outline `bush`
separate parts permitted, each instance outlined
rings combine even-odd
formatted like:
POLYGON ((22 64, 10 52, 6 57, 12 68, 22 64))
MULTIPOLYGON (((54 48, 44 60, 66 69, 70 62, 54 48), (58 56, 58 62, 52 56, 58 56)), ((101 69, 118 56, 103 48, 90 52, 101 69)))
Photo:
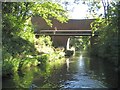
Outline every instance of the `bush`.
POLYGON ((9 59, 7 59, 3 61, 3 63, 2 67, 3 75, 12 74, 13 74, 13 73, 18 71, 19 67, 20 60, 18 60, 18 58, 9 57, 11 58, 9 59))
POLYGON ((22 60, 20 63, 20 68, 21 70, 32 67, 32 66, 36 66, 41 63, 35 58, 31 58, 27 57, 23 59, 22 60))
POLYGON ((38 61, 40 61, 42 63, 46 63, 47 59, 48 61, 50 57, 49 54, 43 54, 39 56, 38 61))

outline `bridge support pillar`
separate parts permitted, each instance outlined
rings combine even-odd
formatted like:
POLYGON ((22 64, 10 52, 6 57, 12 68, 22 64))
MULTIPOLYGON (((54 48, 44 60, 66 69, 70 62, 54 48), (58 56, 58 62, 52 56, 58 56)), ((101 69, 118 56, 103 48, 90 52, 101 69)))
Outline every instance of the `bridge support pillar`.
POLYGON ((69 36, 51 36, 53 42, 53 46, 56 47, 64 47, 65 51, 66 49, 66 47, 69 36))
POLYGON ((90 40, 91 48, 96 44, 97 44, 97 39, 98 35, 94 35, 96 36, 91 36, 90 40))
POLYGON ((92 49, 93 43, 93 36, 91 36, 90 39, 90 45, 92 49))
POLYGON ((68 56, 71 56, 75 54, 75 48, 70 48, 70 37, 68 36, 53 36, 51 37, 53 42, 54 47, 64 47, 65 52, 66 54, 64 55, 68 56))
POLYGON ((69 50, 70 48, 70 38, 68 38, 66 46, 66 50, 69 50))

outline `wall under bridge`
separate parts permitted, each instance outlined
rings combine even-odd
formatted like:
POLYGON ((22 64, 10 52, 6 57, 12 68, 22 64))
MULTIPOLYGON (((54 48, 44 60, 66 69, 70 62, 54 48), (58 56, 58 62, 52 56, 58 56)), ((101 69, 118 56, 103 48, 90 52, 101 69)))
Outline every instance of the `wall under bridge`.
POLYGON ((51 36, 53 43, 54 46, 57 47, 62 47, 66 48, 67 43, 69 36, 51 36))

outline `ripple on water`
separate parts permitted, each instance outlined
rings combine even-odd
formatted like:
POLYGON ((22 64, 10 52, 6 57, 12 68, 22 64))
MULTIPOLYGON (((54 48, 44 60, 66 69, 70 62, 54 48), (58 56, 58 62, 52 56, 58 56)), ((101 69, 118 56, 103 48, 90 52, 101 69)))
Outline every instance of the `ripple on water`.
POLYGON ((97 80, 92 79, 91 80, 89 76, 86 76, 82 75, 84 76, 75 75, 73 79, 72 80, 68 80, 64 83, 64 87, 62 88, 106 88, 102 83, 97 80))

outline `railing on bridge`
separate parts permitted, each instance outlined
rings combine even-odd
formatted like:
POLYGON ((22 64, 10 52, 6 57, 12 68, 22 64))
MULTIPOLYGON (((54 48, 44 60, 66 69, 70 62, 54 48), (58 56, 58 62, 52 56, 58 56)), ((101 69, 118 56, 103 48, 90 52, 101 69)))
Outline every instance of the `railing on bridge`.
POLYGON ((90 30, 39 30, 41 31, 34 33, 37 35, 43 35, 56 36, 91 36, 92 35, 92 31, 90 30))

